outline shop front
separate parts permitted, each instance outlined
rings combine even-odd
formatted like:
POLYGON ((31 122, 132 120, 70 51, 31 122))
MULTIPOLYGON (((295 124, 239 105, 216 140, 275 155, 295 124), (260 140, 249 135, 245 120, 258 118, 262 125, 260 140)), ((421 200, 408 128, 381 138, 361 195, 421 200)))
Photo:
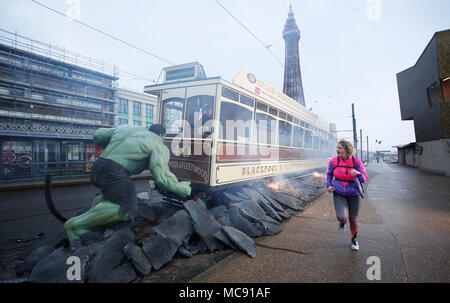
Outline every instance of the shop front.
POLYGON ((93 162, 98 158, 102 151, 102 149, 92 143, 92 140, 85 139, 41 138, 17 137, 0 137, 0 148, 2 159, 0 175, 0 179, 4 180, 19 179, 41 179, 48 172, 55 176, 79 176, 88 175, 91 170, 93 162))

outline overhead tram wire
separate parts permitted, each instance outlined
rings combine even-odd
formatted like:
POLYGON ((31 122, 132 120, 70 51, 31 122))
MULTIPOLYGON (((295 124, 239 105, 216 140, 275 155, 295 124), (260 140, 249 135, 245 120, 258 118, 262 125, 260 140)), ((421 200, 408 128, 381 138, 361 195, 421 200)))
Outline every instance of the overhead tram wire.
MULTIPOLYGON (((284 68, 284 66, 281 61, 277 58, 269 48, 270 46, 266 45, 252 32, 238 19, 229 11, 217 0, 213 0, 220 6, 234 19, 248 32, 265 48, 269 51, 270 54, 278 61, 282 68, 284 68)), ((313 100, 317 104, 318 100, 317 102, 305 89, 305 93, 307 93, 313 100)))
POLYGON ((97 32, 107 36, 115 40, 133 48, 153 57, 160 60, 170 64, 171 65, 175 65, 175 63, 169 61, 148 51, 141 48, 123 40, 105 32, 87 24, 76 19, 74 19, 67 15, 61 12, 43 4, 35 0, 30 0, 30 1, 47 9, 53 12, 70 19, 71 20, 91 29, 97 32))
POLYGON ((134 79, 135 80, 143 80, 149 82, 155 82, 155 80, 151 80, 142 76, 137 75, 124 70, 116 66, 113 66, 98 59, 87 57, 70 51, 64 48, 59 47, 50 45, 40 41, 21 35, 16 32, 13 32, 0 28, 0 42, 6 43, 11 42, 7 36, 3 36, 2 33, 15 37, 14 43, 16 48, 27 50, 31 47, 32 53, 48 55, 45 48, 50 47, 57 52, 52 53, 53 59, 59 60, 63 60, 60 54, 58 56, 58 51, 64 52, 65 60, 68 60, 69 56, 73 56, 80 60, 75 63, 72 59, 72 64, 80 65, 78 66, 87 67, 82 63, 83 59, 91 62, 91 58, 93 63, 97 67, 93 67, 96 71, 103 72, 110 74, 115 72, 115 67, 117 67, 117 72, 119 76, 125 75, 134 79), (24 43, 23 40, 30 41, 30 45, 24 43), (105 65, 106 72, 103 69, 103 65, 105 65), (98 64, 102 64, 102 68, 99 67, 98 64), (17 40, 19 37, 22 41, 17 40))
POLYGON ((277 58, 273 52, 269 49, 270 45, 267 45, 265 44, 252 32, 236 17, 221 4, 218 0, 213 0, 220 6, 234 19, 249 33, 265 48, 266 48, 271 55, 276 59, 282 68, 284 68, 284 66, 282 62, 277 58))
MULTIPOLYGON (((208 68, 212 69, 217 68, 217 67, 227 63, 232 62, 239 59, 243 58, 251 54, 256 53, 263 50, 264 49, 268 48, 265 46, 266 47, 256 49, 248 52, 242 55, 237 56, 232 58, 218 63, 208 68)), ((269 45, 270 46, 272 46, 280 42, 283 39, 280 39, 275 42, 269 45)))

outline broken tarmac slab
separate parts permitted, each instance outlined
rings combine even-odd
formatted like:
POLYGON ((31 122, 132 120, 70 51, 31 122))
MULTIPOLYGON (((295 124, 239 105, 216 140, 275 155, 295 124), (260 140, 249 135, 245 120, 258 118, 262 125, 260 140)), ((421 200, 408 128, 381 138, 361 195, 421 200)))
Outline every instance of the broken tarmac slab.
POLYGON ((170 238, 176 243, 180 244, 191 235, 194 231, 194 226, 190 216, 186 210, 180 210, 171 216, 165 219, 158 225, 153 228, 153 231, 162 235, 165 237, 170 238))
POLYGON ((84 247, 74 252, 69 251, 63 247, 60 247, 44 258, 34 267, 28 279, 28 282, 35 283, 84 283, 87 279, 87 266, 89 262, 95 254, 95 251, 90 247, 84 247), (71 257, 78 257, 80 261, 80 269, 81 269, 79 279, 68 280, 68 270, 71 270, 67 264, 71 257))
POLYGON ((21 274, 31 272, 36 265, 43 259, 48 256, 55 250, 55 246, 53 245, 44 245, 35 249, 34 249, 28 257, 26 257, 24 261, 16 263, 16 272, 21 274))
POLYGON ((127 257, 133 264, 135 269, 144 276, 146 276, 150 274, 152 267, 152 266, 147 258, 144 253, 142 248, 138 246, 131 242, 124 247, 124 252, 127 257))
POLYGON ((114 275, 114 269, 122 265, 124 260, 126 260, 124 248, 127 244, 133 241, 134 236, 132 232, 129 228, 126 228, 115 232, 107 239, 103 241, 87 246, 93 249, 96 253, 89 265, 89 270, 88 274, 89 278, 89 282, 105 283, 106 282, 114 281, 115 278, 119 278, 114 275))
POLYGON ((247 194, 250 198, 250 200, 245 200, 248 201, 256 201, 265 213, 265 215, 266 215, 280 222, 282 221, 282 219, 274 208, 265 201, 263 196, 258 192, 255 190, 251 188, 242 188, 243 192, 247 194))
POLYGON ((285 194, 262 188, 258 189, 259 190, 257 191, 265 196, 268 196, 275 200, 275 201, 281 205, 286 209, 290 209, 294 211, 300 211, 301 209, 302 208, 298 207, 295 201, 295 198, 286 194, 285 194))
POLYGON ((224 247, 222 242, 218 241, 214 234, 221 229, 221 225, 210 213, 201 199, 197 201, 190 200, 192 201, 185 202, 184 205, 186 210, 189 214, 193 222, 194 228, 195 233, 198 234, 210 252, 212 252, 215 250, 222 250, 224 247))
POLYGON ((229 207, 228 212, 229 218, 232 225, 234 227, 245 233, 247 236, 252 237, 258 237, 262 235, 264 230, 260 226, 256 225, 251 222, 241 214, 240 209, 242 207, 242 203, 238 203, 229 207))
POLYGON ((255 258, 256 256, 256 252, 254 240, 246 235, 246 234, 235 228, 230 226, 223 226, 222 229, 226 235, 231 241, 231 242, 239 248, 247 253, 250 257, 255 258))
POLYGON ((150 222, 157 223, 155 222, 160 222, 164 219, 169 217, 182 208, 173 204, 169 204, 164 201, 151 202, 139 201, 137 204, 137 211, 136 218, 144 218, 150 222))
POLYGON ((153 267, 157 270, 161 268, 164 265, 171 261, 181 243, 177 243, 173 240, 162 235, 157 233, 152 236, 143 242, 143 250, 148 259, 153 267))

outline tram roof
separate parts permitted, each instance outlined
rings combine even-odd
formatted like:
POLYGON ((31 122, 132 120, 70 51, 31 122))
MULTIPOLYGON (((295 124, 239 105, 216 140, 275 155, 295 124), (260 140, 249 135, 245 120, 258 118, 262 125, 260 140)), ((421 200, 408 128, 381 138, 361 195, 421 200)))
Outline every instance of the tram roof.
POLYGON ((148 85, 144 86, 144 92, 151 91, 155 91, 163 89, 163 87, 167 86, 168 87, 175 87, 192 86, 190 85, 179 85, 182 84, 193 84, 196 82, 206 82, 203 84, 211 84, 220 82, 220 80, 224 81, 219 76, 217 77, 211 77, 203 79, 184 80, 180 81, 173 82, 169 82, 157 84, 148 85))
POLYGON ((144 86, 144 93, 152 94, 155 92, 165 89, 184 87, 197 86, 212 84, 221 84, 246 94, 270 106, 276 107, 282 111, 288 112, 290 114, 295 113, 307 122, 315 125, 324 130, 329 130, 328 122, 314 113, 310 111, 304 106, 292 99, 288 97, 289 100, 282 100, 281 103, 277 100, 258 95, 244 87, 243 87, 238 84, 229 82, 223 79, 219 76, 215 77, 211 77, 203 79, 181 80, 183 81, 169 82, 144 86))

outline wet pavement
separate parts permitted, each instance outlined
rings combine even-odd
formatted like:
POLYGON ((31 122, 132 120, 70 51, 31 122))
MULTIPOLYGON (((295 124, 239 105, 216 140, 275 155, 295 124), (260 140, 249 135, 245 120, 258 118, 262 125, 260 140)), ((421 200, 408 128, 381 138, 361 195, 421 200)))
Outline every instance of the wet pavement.
POLYGON ((367 167, 369 178, 365 197, 362 201, 359 216, 359 230, 358 234, 360 250, 356 252, 350 249, 350 232, 347 225, 344 234, 338 233, 332 194, 325 194, 303 212, 299 212, 282 224, 284 229, 281 233, 273 236, 256 239, 256 258, 250 258, 241 252, 234 253, 194 278, 189 282, 260 282, 264 283, 277 282, 416 282, 450 282, 450 261, 449 257, 450 245, 450 178, 426 173, 418 169, 393 164, 372 162, 367 167))

